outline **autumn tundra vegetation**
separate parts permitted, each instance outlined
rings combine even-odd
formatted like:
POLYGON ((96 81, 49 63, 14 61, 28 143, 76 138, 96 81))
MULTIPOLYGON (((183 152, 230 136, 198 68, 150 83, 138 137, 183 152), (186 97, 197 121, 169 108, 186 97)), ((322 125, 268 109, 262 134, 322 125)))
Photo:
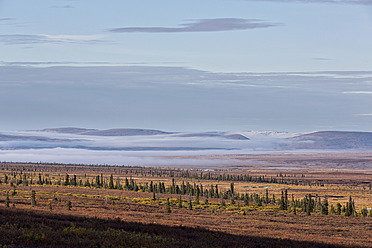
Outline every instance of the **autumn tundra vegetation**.
POLYGON ((310 172, 305 170, 271 169, 206 169, 196 168, 192 169, 145 167, 26 163, 10 163, 2 162, 0 166, 0 247, 372 247, 372 203, 371 174, 367 171, 355 173, 345 170, 332 171, 327 177, 327 171, 310 172))

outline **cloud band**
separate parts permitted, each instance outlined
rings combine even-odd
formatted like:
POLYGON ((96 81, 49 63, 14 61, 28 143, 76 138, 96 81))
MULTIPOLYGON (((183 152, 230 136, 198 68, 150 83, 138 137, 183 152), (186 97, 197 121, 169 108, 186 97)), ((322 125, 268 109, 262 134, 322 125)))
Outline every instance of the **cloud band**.
POLYGON ((156 33, 169 33, 192 32, 212 32, 223 31, 242 30, 260 28, 266 28, 270 27, 279 26, 280 24, 276 23, 266 22, 261 20, 255 19, 228 18, 218 18, 216 19, 208 19, 194 20, 193 22, 181 24, 180 27, 171 28, 167 27, 128 27, 111 29, 110 32, 125 33, 135 32, 156 33))

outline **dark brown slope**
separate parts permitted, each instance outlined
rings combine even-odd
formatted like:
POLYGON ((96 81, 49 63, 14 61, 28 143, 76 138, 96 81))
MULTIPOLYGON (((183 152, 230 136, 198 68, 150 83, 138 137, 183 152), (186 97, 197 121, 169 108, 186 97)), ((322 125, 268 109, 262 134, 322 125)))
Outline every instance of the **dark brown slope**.
POLYGON ((348 246, 326 244, 317 242, 299 241, 291 240, 279 237, 277 239, 257 237, 248 235, 235 235, 223 232, 214 231, 201 228, 195 228, 182 226, 176 227, 158 224, 144 224, 136 222, 128 222, 117 219, 92 218, 69 215, 30 211, 19 210, 14 208, 7 208, 0 206, 0 245, 10 247, 190 247, 200 248, 207 247, 253 247, 257 248, 272 247, 291 247, 296 248, 300 247, 309 248, 327 247, 331 248, 348 246))

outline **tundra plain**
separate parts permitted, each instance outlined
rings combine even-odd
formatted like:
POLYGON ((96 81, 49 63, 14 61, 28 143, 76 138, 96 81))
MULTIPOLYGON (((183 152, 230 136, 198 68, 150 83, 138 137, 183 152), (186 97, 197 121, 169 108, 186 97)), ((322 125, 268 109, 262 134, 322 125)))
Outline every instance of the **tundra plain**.
MULTIPOLYGON (((216 166, 184 168, 160 167, 133 167, 36 163, 10 163, 4 162, 0 164, 0 202, 1 220, 0 225, 1 245, 17 247, 62 247, 66 246, 105 247, 159 247, 165 245, 169 247, 372 247, 372 189, 372 152, 340 153, 285 153, 271 154, 191 156, 192 159, 205 158, 216 160, 216 166), (218 167, 218 160, 232 160, 231 166, 218 167), (310 212, 304 205, 310 197, 315 204, 310 212), (349 217, 346 211, 351 198, 354 208, 349 217), (32 204, 32 191, 34 191, 36 204, 32 204), (337 214, 337 204, 341 205, 341 212, 337 214), (327 213, 323 211, 327 200, 327 213)), ((164 159, 190 159, 187 155, 164 159)))

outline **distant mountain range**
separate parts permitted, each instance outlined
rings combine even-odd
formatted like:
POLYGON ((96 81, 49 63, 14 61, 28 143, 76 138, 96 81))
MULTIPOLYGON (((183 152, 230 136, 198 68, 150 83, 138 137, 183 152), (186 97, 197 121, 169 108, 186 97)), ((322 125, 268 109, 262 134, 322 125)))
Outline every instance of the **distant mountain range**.
POLYGON ((84 135, 101 136, 127 136, 148 135, 149 135, 172 134, 170 133, 157 130, 147 129, 141 129, 121 128, 113 129, 101 130, 95 129, 75 128, 52 128, 48 129, 44 129, 40 131, 49 132, 65 133, 74 134, 84 135))
POLYGON ((289 139, 294 142, 288 146, 288 148, 299 149, 338 149, 342 150, 347 149, 372 149, 372 132, 358 132, 336 131, 321 131, 305 134, 291 138, 289 139))
POLYGON ((243 153, 249 151, 269 151, 302 150, 372 150, 372 132, 323 131, 308 133, 289 133, 266 131, 222 132, 188 133, 180 132, 167 132, 158 130, 148 129, 120 128, 103 130, 67 127, 69 128, 51 128, 39 130, 20 131, 6 132, 0 133, 0 149, 31 149, 54 148, 70 148, 94 150, 135 151, 184 151, 211 150, 240 151, 243 153))
POLYGON ((154 135, 164 135, 173 134, 177 137, 220 137, 228 139, 241 140, 248 140, 250 139, 241 134, 235 133, 230 134, 228 133, 209 132, 201 133, 183 133, 167 132, 158 130, 148 129, 121 128, 114 129, 100 130, 96 129, 74 128, 51 128, 47 129, 39 130, 45 132, 50 132, 63 133, 84 135, 99 136, 131 136, 154 135))
POLYGON ((31 141, 50 142, 67 142, 72 140, 70 139, 61 139, 51 138, 39 136, 18 135, 12 135, 4 134, 0 134, 0 141, 17 141, 21 140, 26 141, 31 141))

